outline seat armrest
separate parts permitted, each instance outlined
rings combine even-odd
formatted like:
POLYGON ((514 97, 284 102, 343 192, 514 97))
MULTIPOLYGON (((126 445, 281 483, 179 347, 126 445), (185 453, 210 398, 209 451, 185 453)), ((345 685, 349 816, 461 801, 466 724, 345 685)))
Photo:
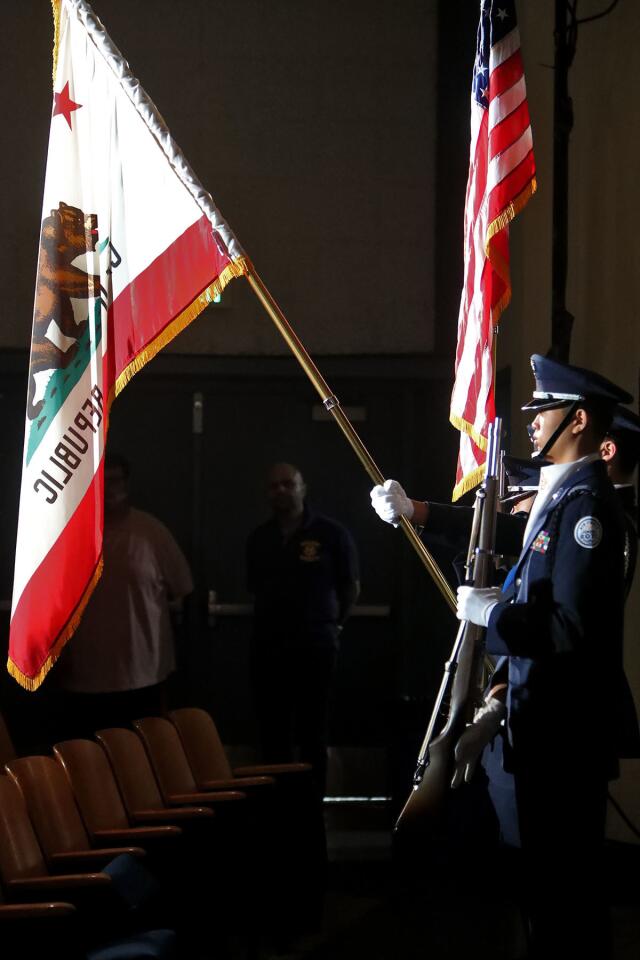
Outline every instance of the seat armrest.
POLYGON ((213 818, 215 815, 214 811, 208 807, 196 806, 183 806, 169 809, 144 809, 135 811, 131 814, 131 818, 137 823, 173 824, 177 821, 187 821, 208 818, 213 818))
POLYGON ((8 904, 0 904, 0 921, 22 920, 29 919, 39 919, 45 917, 53 917, 68 916, 75 913, 76 909, 72 904, 63 902, 48 902, 44 903, 8 904))
POLYGON ((279 764, 269 764, 242 766, 233 768, 234 776, 242 777, 263 776, 276 776, 279 774, 294 774, 311 773, 312 769, 312 765, 308 763, 283 763, 279 764))
POLYGON ((167 797, 168 802, 172 805, 189 804, 213 804, 234 802, 246 799, 246 795, 238 791, 213 791, 211 792, 200 792, 185 794, 174 794, 167 797))
POLYGON ((98 873, 84 873, 11 879, 5 882, 5 889, 9 892, 22 892, 45 893, 50 890, 57 891, 85 888, 111 887, 111 877, 104 873, 98 873))
POLYGON ((120 829, 114 828, 97 830, 92 833, 93 838, 97 841, 108 840, 125 842, 128 840, 137 840, 143 843, 146 839, 150 840, 161 839, 165 837, 176 837, 181 836, 183 832, 180 827, 170 825, 160 826, 138 826, 120 829))
POLYGON ((142 847, 119 847, 95 849, 80 851, 68 851, 52 854, 49 858, 52 868, 56 870, 67 869, 76 865, 80 867, 93 865, 99 867, 107 863, 114 858, 122 854, 128 854, 137 858, 145 857, 146 853, 142 847))
POLYGON ((207 780, 202 782, 202 789, 214 791, 219 790, 241 790, 247 787, 258 787, 271 786, 275 785, 275 781, 273 777, 267 776, 257 776, 253 777, 240 777, 229 780, 207 780))

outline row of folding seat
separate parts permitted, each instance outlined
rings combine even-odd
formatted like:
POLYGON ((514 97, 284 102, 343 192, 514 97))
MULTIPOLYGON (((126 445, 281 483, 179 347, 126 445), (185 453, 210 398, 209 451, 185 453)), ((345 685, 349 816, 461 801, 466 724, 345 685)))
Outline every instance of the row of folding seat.
POLYGON ((242 926, 250 948, 263 929, 294 929, 294 917, 301 928, 317 925, 323 882, 324 854, 321 815, 314 805, 309 765, 287 764, 231 769, 212 719, 204 710, 188 709, 172 712, 170 719, 154 717, 135 722, 133 730, 117 728, 97 732, 95 740, 72 740, 54 745, 52 757, 10 758, 0 788, 0 877, 6 894, 13 899, 29 893, 36 899, 52 895, 51 890, 70 889, 89 915, 86 891, 110 883, 104 872, 52 876, 52 872, 97 865, 114 856, 142 857, 145 851, 178 920, 198 936, 198 925, 209 930, 212 905, 217 903, 221 929, 231 921, 242 926))

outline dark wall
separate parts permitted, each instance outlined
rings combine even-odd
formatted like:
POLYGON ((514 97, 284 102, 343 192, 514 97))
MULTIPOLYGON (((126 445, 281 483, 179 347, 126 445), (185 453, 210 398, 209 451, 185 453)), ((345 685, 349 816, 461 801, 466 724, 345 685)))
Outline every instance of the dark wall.
MULTIPOLYGON (((373 4, 365 0, 239 0, 231 5, 202 0, 95 0, 95 11, 166 120, 172 134, 310 349, 322 353, 406 353, 430 351, 433 346, 435 245, 435 189, 437 22, 437 0, 398 0, 393 4, 373 4)), ((4 17, 11 43, 0 67, 0 86, 19 92, 6 140, 14 146, 0 155, 0 209, 3 223, 11 225, 11 246, 0 265, 0 346, 26 347, 29 335, 51 98, 51 18, 47 2, 23 0, 4 17)), ((283 344, 271 331, 253 297, 234 296, 233 323, 216 326, 204 319, 183 334, 177 352, 232 354, 287 353, 283 344)))

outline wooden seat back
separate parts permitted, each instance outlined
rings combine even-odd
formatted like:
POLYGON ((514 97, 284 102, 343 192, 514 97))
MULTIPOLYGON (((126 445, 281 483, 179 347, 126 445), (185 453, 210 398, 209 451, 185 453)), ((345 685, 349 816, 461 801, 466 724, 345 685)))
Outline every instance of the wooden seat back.
POLYGON ((33 756, 15 759, 6 765, 6 770, 21 791, 42 849, 49 860, 56 854, 89 850, 91 845, 70 785, 61 767, 53 758, 44 756, 33 756))
POLYGON ((123 728, 109 728, 97 731, 96 738, 98 742, 104 749, 112 767, 128 816, 132 817, 141 810, 162 810, 166 807, 143 743, 134 731, 123 728))
POLYGON ((233 778, 233 773, 214 721, 208 712, 199 708, 182 708, 170 712, 169 717, 176 728, 191 768, 199 787, 207 781, 226 780, 233 778))
POLYGON ((15 782, 8 775, 0 774, 0 878, 4 884, 17 879, 45 876, 49 871, 27 810, 25 800, 15 782))
POLYGON ((169 803, 172 796, 197 793, 199 789, 176 727, 168 719, 157 717, 149 717, 135 721, 133 725, 145 747, 165 801, 169 803))
POLYGON ((108 757, 103 747, 93 741, 81 739, 63 741, 54 746, 54 755, 65 773, 73 791, 85 825, 91 835, 101 830, 128 829, 130 824, 120 790, 108 757))

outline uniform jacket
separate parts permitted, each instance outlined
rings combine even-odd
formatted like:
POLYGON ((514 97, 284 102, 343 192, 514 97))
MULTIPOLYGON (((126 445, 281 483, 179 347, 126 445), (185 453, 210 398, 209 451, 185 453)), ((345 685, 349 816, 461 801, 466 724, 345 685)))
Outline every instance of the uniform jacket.
POLYGON ((638 510, 635 498, 635 488, 629 484, 616 488, 624 509, 625 515, 625 592, 628 596, 633 582, 637 562, 638 546, 638 531, 637 522, 638 510))
POLYGON ((625 520, 620 501, 608 478, 603 461, 585 463, 565 480, 538 516, 523 545, 511 585, 492 612, 487 631, 487 653, 507 657, 499 671, 508 675, 508 738, 510 749, 505 755, 505 764, 517 771, 519 765, 543 764, 547 769, 588 765, 590 769, 612 777, 617 771, 617 757, 628 754, 622 744, 639 738, 636 715, 628 710, 630 693, 623 672, 624 554, 625 520))

